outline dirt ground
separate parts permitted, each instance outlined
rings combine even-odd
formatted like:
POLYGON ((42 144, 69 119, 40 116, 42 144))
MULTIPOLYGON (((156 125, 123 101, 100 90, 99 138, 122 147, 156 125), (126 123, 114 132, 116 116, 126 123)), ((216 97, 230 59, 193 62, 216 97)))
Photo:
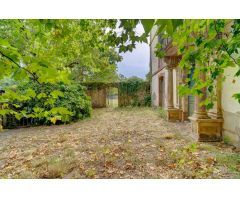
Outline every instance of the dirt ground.
POLYGON ((196 136, 191 133, 190 123, 170 123, 161 118, 158 110, 150 108, 126 108, 122 109, 118 108, 95 109, 91 118, 68 125, 50 126, 44 126, 11 130, 6 130, 0 133, 0 177, 3 178, 240 178, 240 157, 238 149, 232 146, 223 143, 200 143, 196 142, 196 136))

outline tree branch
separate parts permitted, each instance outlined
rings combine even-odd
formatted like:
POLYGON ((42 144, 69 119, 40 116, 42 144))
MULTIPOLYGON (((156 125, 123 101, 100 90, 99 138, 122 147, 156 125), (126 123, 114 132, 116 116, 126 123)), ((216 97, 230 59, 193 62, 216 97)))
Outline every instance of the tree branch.
POLYGON ((13 63, 20 69, 24 70, 32 76, 34 80, 35 81, 39 84, 41 85, 42 84, 38 81, 38 77, 33 73, 27 69, 23 67, 22 67, 16 62, 11 58, 2 52, 0 50, 0 54, 4 57, 11 61, 13 63))
MULTIPOLYGON (((222 46, 227 53, 228 55, 238 67, 240 67, 237 62, 235 58, 230 54, 224 44, 222 42, 222 46)), ((220 32, 217 30, 216 25, 216 20, 214 20, 214 28, 217 34, 218 36, 220 32)))

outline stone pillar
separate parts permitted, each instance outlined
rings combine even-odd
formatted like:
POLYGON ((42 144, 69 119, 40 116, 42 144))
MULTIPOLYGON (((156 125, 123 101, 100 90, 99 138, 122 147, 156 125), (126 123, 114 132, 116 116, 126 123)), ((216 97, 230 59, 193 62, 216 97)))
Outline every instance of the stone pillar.
MULTIPOLYGON (((207 93, 206 88, 206 87, 201 89, 202 93, 202 95, 200 96, 195 96, 195 101, 193 117, 197 119, 207 119, 209 118, 207 114, 206 107, 205 105, 200 105, 200 103, 204 101, 204 99, 205 101, 207 96, 206 91, 207 93)), ((204 72, 200 72, 200 76, 199 77, 203 82, 206 81, 206 74, 204 72)))
POLYGON ((222 75, 219 75, 216 80, 216 88, 215 93, 216 91, 216 97, 217 97, 215 102, 214 103, 214 107, 210 110, 209 110, 208 114, 211 118, 216 119, 221 119, 223 118, 222 113, 222 75))
POLYGON ((164 59, 167 65, 166 69, 167 69, 168 74, 167 79, 167 116, 168 121, 181 121, 181 110, 178 108, 174 108, 173 95, 173 69, 176 68, 179 62, 180 57, 178 56, 165 56, 165 58, 164 59))
POLYGON ((217 110, 216 117, 217 119, 221 119, 223 118, 222 111, 222 75, 219 75, 217 79, 217 110))
POLYGON ((170 109, 174 108, 173 103, 173 70, 172 66, 167 66, 168 75, 167 79, 168 77, 167 85, 168 83, 167 88, 167 108, 170 109))
POLYGON ((176 69, 176 108, 182 109, 181 108, 181 100, 178 90, 178 86, 180 85, 181 75, 181 70, 178 66, 176 69))
MULTIPOLYGON (((195 99, 195 110, 193 116, 189 117, 191 121, 192 125, 192 130, 193 132, 198 134, 198 141, 205 142, 221 141, 222 137, 222 129, 223 119, 213 119, 208 117, 206 109, 206 106, 200 106, 200 103, 206 99, 206 88, 203 88, 202 91, 203 95, 201 96, 196 96, 195 99)), ((200 77, 204 82, 206 79, 206 74, 201 72, 200 77)))
MULTIPOLYGON (((188 96, 186 95, 182 97, 181 96, 181 101, 182 117, 182 121, 187 121, 188 119, 188 96)), ((181 83, 184 84, 186 83, 187 75, 187 70, 185 69, 182 70, 181 79, 181 83)))

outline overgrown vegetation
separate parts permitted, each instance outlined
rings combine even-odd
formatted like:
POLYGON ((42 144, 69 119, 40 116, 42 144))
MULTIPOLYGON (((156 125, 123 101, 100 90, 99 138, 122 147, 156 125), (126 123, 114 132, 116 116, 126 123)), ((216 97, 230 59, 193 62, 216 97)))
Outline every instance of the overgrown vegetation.
POLYGON ((119 100, 120 98, 119 106, 149 106, 151 105, 150 86, 149 82, 147 82, 140 78, 136 77, 133 77, 129 78, 123 78, 119 84, 119 91, 118 95, 120 96, 119 100))
POLYGON ((34 125, 64 123, 76 120, 85 118, 90 116, 91 112, 91 102, 89 97, 85 94, 85 90, 83 86, 76 84, 67 85, 62 83, 57 85, 51 84, 45 84, 44 88, 32 81, 26 83, 22 83, 16 86, 15 87, 16 93, 12 92, 13 88, 8 87, 5 93, 0 96, 1 100, 8 99, 7 104, 3 102, 3 110, 1 111, 3 115, 13 115, 18 120, 25 118, 38 119, 34 121, 34 125), (25 97, 27 93, 28 98, 25 97))
POLYGON ((109 44, 108 39, 107 27, 114 27, 114 21, 106 20, 51 20, 44 19, 42 20, 0 20, 0 78, 1 84, 0 89, 4 89, 5 93, 0 98, 0 103, 4 104, 0 112, 0 116, 11 115, 18 119, 27 118, 33 118, 40 123, 46 123, 67 122, 89 116, 91 110, 89 101, 80 82, 91 81, 98 81, 107 82, 116 81, 118 78, 116 71, 116 63, 122 59, 116 50, 109 44))

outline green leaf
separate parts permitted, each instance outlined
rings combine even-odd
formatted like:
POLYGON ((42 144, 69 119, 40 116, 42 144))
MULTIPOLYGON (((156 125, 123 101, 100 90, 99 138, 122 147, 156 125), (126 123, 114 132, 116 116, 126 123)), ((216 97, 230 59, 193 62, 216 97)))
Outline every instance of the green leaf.
POLYGON ((48 96, 44 93, 41 93, 37 95, 37 97, 38 99, 45 98, 48 96))
POLYGON ((157 23, 155 24, 159 26, 158 30, 158 34, 160 34, 164 32, 165 31, 168 33, 166 34, 172 35, 173 33, 173 31, 176 25, 174 27, 173 24, 173 20, 169 19, 159 19, 155 22, 157 23))
POLYGON ((11 47, 11 46, 8 41, 1 38, 0 39, 0 45, 6 47, 11 47))
POLYGON ((172 19, 173 30, 177 30, 175 29, 183 24, 183 19, 172 19))
POLYGON ((26 96, 28 96, 32 98, 36 97, 36 94, 34 90, 32 89, 28 89, 26 93, 26 96))
POLYGON ((62 97, 64 96, 63 92, 62 92, 58 90, 55 90, 51 92, 51 96, 54 98, 58 98, 59 96, 62 97))
POLYGON ((236 77, 240 76, 240 70, 239 68, 235 75, 236 77))
POLYGON ((141 22, 143 26, 144 30, 147 36, 149 34, 154 24, 155 20, 153 19, 141 19, 141 22))

